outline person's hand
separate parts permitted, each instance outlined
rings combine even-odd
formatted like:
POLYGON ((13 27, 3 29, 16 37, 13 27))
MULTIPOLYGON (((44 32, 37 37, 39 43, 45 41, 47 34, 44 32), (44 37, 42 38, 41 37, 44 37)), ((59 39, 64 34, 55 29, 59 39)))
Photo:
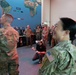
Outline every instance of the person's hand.
POLYGON ((33 48, 31 49, 35 51, 36 50, 35 47, 31 47, 33 48))
POLYGON ((38 52, 37 50, 36 53, 40 54, 39 50, 38 52))

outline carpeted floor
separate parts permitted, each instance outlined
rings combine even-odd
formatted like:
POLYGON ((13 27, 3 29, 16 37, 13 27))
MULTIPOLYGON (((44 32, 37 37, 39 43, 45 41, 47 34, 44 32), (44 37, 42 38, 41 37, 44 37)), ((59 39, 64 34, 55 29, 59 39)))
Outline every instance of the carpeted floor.
POLYGON ((16 50, 18 50, 19 58, 19 66, 20 64, 19 68, 20 74, 18 75, 38 75, 38 71, 40 66, 42 65, 37 63, 38 61, 33 62, 32 59, 33 55, 34 57, 35 51, 31 50, 31 47, 27 47, 23 46, 25 47, 20 47, 16 50))

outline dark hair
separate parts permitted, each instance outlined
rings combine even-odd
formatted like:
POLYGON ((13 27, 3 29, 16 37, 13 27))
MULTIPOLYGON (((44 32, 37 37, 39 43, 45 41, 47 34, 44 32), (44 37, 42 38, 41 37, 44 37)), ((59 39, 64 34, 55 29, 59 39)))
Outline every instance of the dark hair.
POLYGON ((76 23, 73 19, 69 18, 60 18, 60 19, 62 22, 63 30, 69 30, 70 32, 70 40, 73 41, 75 37, 76 31, 76 23))

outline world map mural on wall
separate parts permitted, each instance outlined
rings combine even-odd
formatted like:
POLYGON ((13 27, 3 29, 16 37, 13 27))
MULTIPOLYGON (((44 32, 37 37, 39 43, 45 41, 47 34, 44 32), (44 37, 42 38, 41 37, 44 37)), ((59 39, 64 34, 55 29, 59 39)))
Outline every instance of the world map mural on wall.
MULTIPOLYGON (((31 16, 35 16, 37 14, 37 10, 36 10, 39 4, 40 6, 41 4, 41 0, 24 0, 24 6, 30 10, 30 14, 31 16)), ((9 13, 10 12, 12 8, 8 2, 5 1, 7 0, 0 0, 0 5, 2 8, 4 13, 9 13)))
POLYGON ((33 16, 37 14, 37 10, 36 10, 39 4, 40 6, 41 4, 41 0, 25 0, 24 3, 25 7, 29 8, 30 10, 30 15, 33 16))
POLYGON ((36 26, 41 24, 41 11, 42 5, 41 4, 41 0, 0 0, 0 19, 3 13, 7 13, 11 14, 14 18, 14 22, 13 20, 12 25, 14 28, 15 26, 20 27, 24 27, 24 29, 27 25, 31 25, 30 26, 32 29, 33 30, 36 26), (31 5, 32 3, 32 7, 31 5))

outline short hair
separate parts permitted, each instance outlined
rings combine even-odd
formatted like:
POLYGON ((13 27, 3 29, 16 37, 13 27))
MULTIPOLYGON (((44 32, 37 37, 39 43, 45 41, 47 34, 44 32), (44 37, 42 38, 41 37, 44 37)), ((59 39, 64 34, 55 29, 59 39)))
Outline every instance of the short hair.
POLYGON ((70 32, 70 39, 72 42, 75 38, 76 30, 76 23, 73 19, 69 18, 60 18, 60 19, 62 23, 63 30, 69 30, 70 32))
POLYGON ((7 22, 12 23, 12 22, 14 19, 12 15, 10 14, 4 13, 6 14, 4 14, 7 19, 7 22))

